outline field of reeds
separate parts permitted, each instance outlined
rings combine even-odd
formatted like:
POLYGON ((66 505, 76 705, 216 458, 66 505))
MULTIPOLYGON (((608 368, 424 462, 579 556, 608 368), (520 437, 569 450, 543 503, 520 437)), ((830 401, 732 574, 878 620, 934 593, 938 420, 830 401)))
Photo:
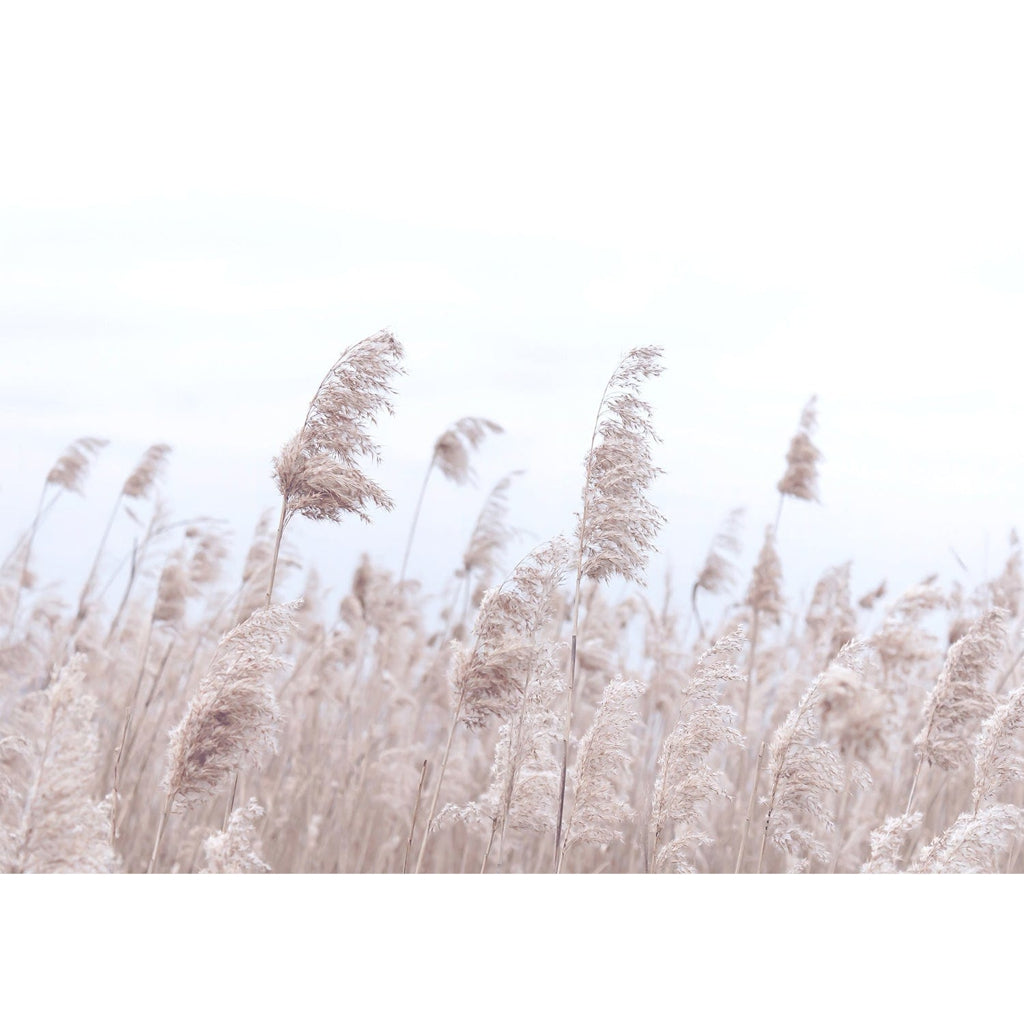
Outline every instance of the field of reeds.
MULTIPOLYGON (((850 563, 825 566, 805 607, 785 595, 775 537, 791 503, 817 500, 816 404, 812 398, 779 446, 778 509, 746 579, 738 566, 740 510, 725 519, 699 574, 651 596, 646 569, 670 510, 656 508, 648 496, 658 469, 657 411, 644 400, 644 383, 662 371, 661 350, 642 346, 627 353, 594 400, 595 422, 581 425, 580 508, 564 534, 528 547, 508 517, 508 477, 487 496, 437 615, 408 571, 410 550, 431 540, 415 531, 420 509, 412 509, 407 547, 384 566, 364 558, 341 600, 326 601, 323 582, 291 551, 287 530, 296 515, 343 524, 392 511, 391 497, 374 480, 374 427, 400 386, 403 352, 395 336, 383 331, 347 349, 323 379, 273 463, 280 508, 258 523, 240 575, 226 572, 232 554, 222 527, 209 521, 170 522, 155 499, 170 448, 154 444, 125 481, 102 537, 81 539, 96 551, 73 600, 55 594, 33 571, 53 506, 84 487, 104 440, 76 439, 41 483, 36 514, 5 553, 0 584, 0 863, 7 872, 553 873, 1018 872, 1024 826, 1022 554, 1012 535, 1003 571, 971 593, 924 580, 902 593, 851 593, 850 563), (128 518, 135 527, 131 550, 114 550, 111 528, 128 518)), ((470 478, 474 453, 501 425, 466 417, 436 439, 420 498, 433 473, 461 484, 470 478)))

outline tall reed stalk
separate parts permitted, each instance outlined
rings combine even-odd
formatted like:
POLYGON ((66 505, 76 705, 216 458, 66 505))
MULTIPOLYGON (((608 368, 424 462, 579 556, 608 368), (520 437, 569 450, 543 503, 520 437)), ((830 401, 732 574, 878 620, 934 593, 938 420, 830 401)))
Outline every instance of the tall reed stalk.
POLYGON ((620 363, 606 385, 596 415, 585 466, 582 506, 576 529, 577 553, 571 617, 572 627, 568 660, 566 701, 552 869, 558 871, 563 853, 562 833, 565 812, 568 753, 572 730, 576 683, 581 584, 584 577, 599 582, 617 577, 641 583, 650 553, 655 550, 654 540, 665 519, 645 495, 660 471, 653 463, 651 445, 659 440, 651 424, 651 406, 639 398, 640 386, 648 379, 662 374, 660 347, 633 348, 620 363))

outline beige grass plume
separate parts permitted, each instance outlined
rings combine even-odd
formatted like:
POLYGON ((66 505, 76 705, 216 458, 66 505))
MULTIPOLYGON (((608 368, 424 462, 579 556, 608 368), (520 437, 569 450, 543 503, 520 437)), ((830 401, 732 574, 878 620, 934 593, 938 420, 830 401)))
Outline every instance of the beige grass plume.
POLYGON ((637 703, 645 689, 645 684, 619 676, 608 683, 595 711, 591 726, 581 739, 574 771, 572 808, 566 819, 562 846, 555 870, 560 871, 566 855, 575 845, 584 842, 603 844, 623 839, 622 825, 636 814, 623 796, 629 781, 633 727, 638 721, 637 703))
POLYGON ((994 670, 1005 645, 1005 611, 994 608, 977 620, 964 636, 950 647, 941 673, 924 706, 924 723, 914 742, 917 761, 906 812, 910 813, 922 767, 925 763, 934 764, 948 771, 970 764, 973 759, 973 739, 980 725, 996 708, 996 697, 987 687, 988 677, 994 670))
POLYGON ((743 746, 743 737, 731 724, 734 714, 732 709, 718 700, 725 687, 742 679, 734 661, 744 642, 742 631, 736 630, 721 638, 699 658, 696 671, 683 685, 679 701, 679 715, 675 726, 663 743, 659 754, 651 803, 648 862, 651 871, 670 865, 679 870, 692 870, 692 848, 713 841, 702 829, 701 814, 712 801, 730 796, 724 774, 712 765, 712 750, 729 745, 743 746))
POLYGON ((807 501, 820 501, 818 490, 818 464, 823 455, 810 438, 817 426, 816 396, 812 396, 802 411, 798 430, 791 440, 786 457, 786 471, 777 484, 780 497, 775 526, 776 534, 785 496, 789 496, 807 501))
POLYGON ((805 618, 805 622, 813 645, 822 648, 823 663, 827 664, 857 633, 857 619, 853 609, 850 584, 851 562, 828 569, 816 583, 805 618))
POLYGON ((69 492, 84 495, 84 482, 93 457, 109 443, 105 440, 85 436, 72 442, 57 460, 47 475, 40 493, 36 512, 29 528, 5 561, 0 573, 7 571, 11 565, 15 574, 13 601, 9 619, 7 636, 9 640, 13 634, 19 609, 21 590, 30 584, 30 564, 32 549, 38 531, 44 520, 62 493, 69 492))
POLYGON ((459 576, 468 579, 474 572, 483 580, 489 580, 498 569, 498 556, 508 543, 518 536, 519 532, 507 524, 509 490, 513 477, 520 475, 522 471, 515 471, 502 478, 492 489, 482 507, 464 552, 461 566, 457 572, 459 576))
POLYGON ((787 495, 809 501, 819 501, 817 467, 822 455, 811 440, 811 435, 817 426, 816 396, 812 396, 802 411, 798 431, 793 437, 786 458, 787 470, 777 484, 777 488, 781 495, 787 495))
POLYGON ((481 872, 485 871, 497 838, 499 870, 505 859, 505 837, 508 829, 530 832, 552 832, 555 826, 555 807, 558 794, 559 765, 555 752, 560 734, 560 716, 553 706, 564 689, 565 679, 561 666, 564 644, 539 639, 535 656, 526 668, 521 699, 511 716, 499 726, 487 790, 476 799, 463 805, 447 805, 437 817, 437 827, 449 821, 460 821, 471 827, 484 827, 488 835, 481 872))
POLYGON ((226 538, 220 530, 210 527, 203 529, 195 527, 186 534, 189 539, 197 541, 188 564, 189 585, 195 589, 214 583, 219 579, 225 562, 230 552, 226 538))
POLYGON ((784 605, 782 593, 782 574, 781 563, 776 549, 774 532, 767 527, 764 542, 755 565, 746 596, 746 603, 757 616, 778 624, 784 605))
POLYGON ((282 720, 271 679, 284 663, 274 652, 289 638, 294 622, 295 604, 259 609, 223 637, 180 723, 170 734, 168 765, 162 784, 166 795, 163 815, 149 866, 153 868, 168 814, 190 808, 225 787, 230 778, 248 764, 259 769, 266 754, 276 750, 276 737, 282 720))
POLYGON ((556 609, 558 593, 569 558, 564 538, 556 538, 523 558, 502 584, 488 592, 483 601, 474 625, 474 642, 471 647, 452 641, 453 655, 449 670, 449 684, 453 708, 451 722, 416 866, 417 873, 422 865, 429 831, 433 821, 456 727, 460 723, 476 729, 495 718, 507 721, 522 709, 525 691, 545 652, 537 634, 551 619, 556 609))
POLYGON ((921 812, 915 812, 909 815, 889 816, 882 825, 871 831, 869 840, 870 844, 870 857, 860 868, 862 873, 896 873, 902 870, 904 856, 903 852, 910 834, 919 827, 923 819, 921 812))
POLYGON ((810 685, 775 734, 769 746, 769 792, 758 865, 760 871, 768 841, 793 857, 796 870, 803 870, 812 859, 827 863, 830 853, 811 830, 816 823, 830 832, 835 827, 827 803, 828 796, 839 792, 843 784, 843 769, 837 753, 826 743, 820 741, 820 716, 824 682, 836 666, 831 667, 810 685))
POLYGON ((713 540, 704 563, 691 590, 691 605, 702 637, 704 630, 697 608, 697 594, 702 590, 709 594, 719 594, 735 581, 737 570, 729 556, 738 554, 741 548, 739 537, 745 513, 744 508, 736 508, 731 511, 713 540))
MULTIPOLYGON (((111 530, 124 500, 144 500, 150 496, 160 474, 164 469, 172 449, 168 444, 158 443, 149 447, 123 485, 116 499, 109 519, 103 533, 87 578, 79 595, 78 609, 72 629, 72 637, 76 635, 90 612, 90 599, 96 584, 101 559, 111 530)), ((129 514, 138 522, 138 517, 129 509, 129 514)))
POLYGON ((559 805, 554 848, 555 865, 561 862, 566 779, 575 690, 581 585, 584 578, 601 582, 615 577, 643 584, 648 558, 655 549, 654 541, 665 520, 646 494, 661 471, 653 462, 652 447, 659 439, 652 426, 652 407, 639 396, 642 383, 663 373, 661 347, 645 346, 632 349, 622 360, 607 384, 598 407, 585 467, 582 506, 576 525, 577 569, 574 590, 559 805))
POLYGON ((1020 753, 1019 737, 1024 728, 1024 685, 1013 690, 997 707, 981 726, 975 746, 974 770, 975 780, 972 795, 974 803, 974 813, 978 813, 983 802, 992 801, 1003 786, 1024 781, 1024 757, 1020 753))
POLYGON ((273 869, 262 859, 259 840, 257 836, 257 822, 266 812, 253 797, 246 806, 237 808, 231 814, 226 828, 204 840, 202 850, 207 864, 202 873, 266 873, 273 869))
POLYGON ((119 863, 110 843, 110 806, 93 798, 99 756, 99 732, 95 721, 98 701, 86 691, 84 656, 78 655, 65 665, 51 685, 22 699, 13 720, 21 735, 20 741, 0 743, 0 777, 7 775, 17 798, 0 802, 0 855, 5 870, 20 873, 106 873, 117 869, 119 863))
POLYGON ((782 575, 781 564, 775 545, 775 533, 771 527, 766 527, 765 540, 753 571, 746 595, 746 602, 751 610, 752 625, 747 677, 742 712, 739 726, 741 733, 746 733, 752 692, 754 687, 757 651, 762 621, 767 620, 778 625, 784 606, 782 591, 782 575))
POLYGON ((885 676, 890 680, 896 673, 905 674, 923 662, 930 660, 935 652, 935 637, 925 631, 922 620, 945 604, 945 599, 941 588, 932 584, 922 583, 908 588, 887 610, 882 623, 871 638, 871 645, 880 658, 885 676))
POLYGON ((436 440, 416 504, 400 572, 400 583, 404 581, 412 545, 427 486, 432 472, 437 467, 446 478, 459 485, 463 485, 475 479, 470 463, 470 452, 478 447, 489 433, 503 433, 503 428, 491 420, 479 417, 464 417, 447 428, 436 440))
POLYGON ((64 490, 82 494, 85 477, 93 457, 108 444, 107 440, 90 437, 83 437, 74 441, 58 459, 47 475, 46 484, 58 487, 64 490))
POLYGON ((960 815, 953 824, 926 846, 908 867, 910 873, 994 873, 999 870, 998 860, 1021 835, 1024 816, 1020 807, 1006 804, 993 804, 975 813, 967 812, 960 815))
POLYGON ((403 348, 391 332, 381 331, 348 348, 329 370, 311 400, 302 427, 274 461, 274 479, 283 498, 271 574, 266 596, 266 607, 270 605, 280 541, 287 522, 296 513, 313 520, 339 521, 351 513, 369 523, 369 508, 389 510, 394 506, 389 495, 360 469, 360 460, 380 461, 380 449, 367 432, 382 411, 393 414, 391 396, 395 393, 391 383, 394 375, 402 372, 403 348))
POLYGON ((470 452, 478 447, 489 433, 503 433, 503 428, 498 424, 488 419, 479 417, 464 417, 453 424, 441 434, 435 443, 432 461, 445 477, 460 485, 470 482, 474 476, 470 464, 470 452))
POLYGON ((122 489, 122 496, 135 499, 147 498, 165 466, 172 449, 168 444, 159 443, 149 447, 136 467, 126 480, 122 489))

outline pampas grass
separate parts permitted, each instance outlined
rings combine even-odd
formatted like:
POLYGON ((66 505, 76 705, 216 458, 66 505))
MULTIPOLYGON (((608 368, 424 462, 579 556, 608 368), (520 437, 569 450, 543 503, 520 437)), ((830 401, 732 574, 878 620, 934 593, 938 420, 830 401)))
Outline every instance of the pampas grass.
POLYGON ((0 750, 0 781, 5 782, 6 797, 1 804, 3 827, 0 831, 0 861, 6 871, 18 873, 103 873, 117 869, 117 859, 110 843, 110 805, 92 796, 99 755, 99 738, 96 724, 97 700, 86 692, 85 659, 80 655, 65 665, 49 687, 23 698, 12 720, 19 733, 6 739, 0 750))
POLYGON ((638 720, 636 705, 645 688, 643 682, 616 677, 607 686, 595 710, 593 724, 581 739, 573 777, 573 796, 571 808, 566 820, 563 840, 555 870, 560 871, 567 853, 580 843, 609 844, 623 839, 622 825, 636 814, 623 794, 628 788, 633 727, 638 720))
POLYGON ((276 606, 255 612, 223 638, 182 719, 170 736, 168 764, 162 785, 165 795, 164 808, 148 870, 153 871, 168 815, 194 806, 225 787, 232 775, 247 765, 260 768, 267 753, 276 750, 276 736, 281 724, 281 713, 269 679, 284 666, 274 651, 288 640, 294 622, 295 606, 276 606))
POLYGON ((414 511, 400 572, 400 582, 404 581, 413 541, 427 486, 432 472, 436 468, 448 479, 458 485, 463 485, 472 481, 475 477, 470 463, 470 453, 480 445, 488 433, 503 433, 503 428, 498 424, 482 417, 465 417, 450 426, 440 435, 435 443, 431 459, 428 465, 414 511))
POLYGON ((743 736, 732 726, 733 710, 720 702, 722 693, 741 678, 734 659, 743 647, 743 634, 737 629, 719 640, 698 659, 695 673, 682 688, 679 699, 679 717, 673 730, 665 740, 659 753, 651 803, 648 863, 653 871, 669 866, 679 870, 693 870, 693 849, 713 842, 711 835, 701 825, 701 814, 712 801, 730 799, 732 795, 723 771, 714 767, 713 752, 718 748, 743 745, 743 736))
POLYGON ((260 845, 256 830, 259 819, 266 813, 253 797, 245 807, 237 808, 232 812, 226 829, 207 838, 203 843, 203 853, 206 863, 203 873, 260 873, 272 871, 272 867, 260 858, 260 845))
MULTIPOLYGON (((47 510, 67 492, 80 493, 100 441, 74 441, 47 476, 34 516, 9 549, 0 581, 0 866, 16 872, 721 872, 924 873, 1021 871, 1024 801, 1024 585, 1020 541, 1012 534, 993 578, 948 582, 934 575, 902 590, 883 609, 884 583, 854 600, 855 565, 841 559, 825 566, 806 595, 785 592, 785 552, 772 525, 754 558, 740 558, 738 513, 729 514, 691 577, 669 569, 662 594, 652 594, 644 578, 663 518, 648 496, 655 477, 653 416, 640 391, 662 369, 659 349, 635 348, 619 365, 598 405, 574 530, 531 548, 516 526, 518 492, 506 474, 483 499, 452 489, 453 513, 465 524, 465 548, 439 580, 401 579, 402 551, 362 556, 350 580, 331 579, 323 566, 307 565, 283 533, 293 515, 336 522, 390 508, 391 498, 365 471, 381 456, 371 428, 391 408, 402 349, 385 331, 346 350, 316 391, 301 429, 274 463, 283 508, 258 520, 250 543, 235 551, 223 524, 207 519, 176 520, 159 482, 170 448, 152 445, 121 487, 83 588, 74 580, 62 591, 32 571, 47 510), (114 552, 111 526, 122 513, 137 525, 124 550, 114 552), (283 606, 269 599, 285 579, 297 600, 283 606), (717 618, 703 594, 720 596, 717 618), (748 584, 726 603, 742 572, 748 584)), ((472 480, 473 450, 497 425, 474 417, 456 421, 436 442, 430 467, 457 485, 472 480)), ((812 403, 790 448, 779 499, 813 500, 818 487, 812 403)))
POLYGON ((611 376, 599 404, 586 460, 581 512, 576 527, 577 551, 559 801, 554 850, 556 870, 563 856, 562 834, 569 744, 571 735, 575 693, 581 586, 584 578, 598 582, 617 577, 642 584, 648 559, 655 549, 654 538, 665 519, 649 500, 646 492, 661 471, 653 462, 652 445, 659 440, 652 426, 652 408, 639 397, 642 383, 662 373, 662 349, 649 346, 631 349, 611 376))
POLYGON ((311 399, 302 427, 274 461, 274 479, 283 498, 264 606, 270 607, 281 540, 286 524, 296 513, 313 520, 339 521, 346 515, 353 514, 370 523, 369 507, 391 510, 393 504, 389 495, 360 469, 360 459, 380 462, 380 449, 367 431, 382 411, 392 414, 393 377, 401 372, 402 347, 392 333, 382 330, 346 350, 329 370, 311 399))
POLYGON ((1000 609, 993 609, 982 617, 950 648, 941 673, 924 706, 924 723, 914 742, 917 762, 906 811, 910 813, 922 767, 932 763, 950 772, 971 762, 973 753, 973 738, 979 725, 995 709, 996 699, 986 685, 1005 643, 1004 612, 1000 609))

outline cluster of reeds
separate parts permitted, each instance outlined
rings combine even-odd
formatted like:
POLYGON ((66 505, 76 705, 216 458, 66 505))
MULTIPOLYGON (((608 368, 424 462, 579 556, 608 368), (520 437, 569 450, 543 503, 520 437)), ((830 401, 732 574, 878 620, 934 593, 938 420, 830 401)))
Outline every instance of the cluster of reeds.
POLYGON ((327 601, 325 585, 288 548, 286 528, 295 515, 339 523, 393 510, 391 498, 370 476, 381 453, 372 436, 377 417, 390 412, 404 353, 394 335, 383 331, 344 351, 315 392, 300 429, 273 461, 280 513, 260 518, 238 579, 227 573, 231 545, 219 524, 170 521, 157 494, 169 447, 152 445, 119 491, 86 577, 69 603, 38 582, 32 567, 54 502, 83 491, 89 469, 106 442, 86 437, 73 442, 46 476, 34 516, 0 568, 0 863, 6 871, 548 872, 1019 871, 1024 822, 1023 554, 1014 534, 1002 572, 971 592, 925 580, 886 602, 886 587, 854 595, 849 562, 826 567, 806 607, 787 598, 777 537, 786 500, 816 501, 819 488, 815 401, 807 404, 785 457, 776 516, 744 573, 740 540, 742 509, 729 513, 679 608, 668 583, 655 603, 644 576, 666 514, 649 497, 658 469, 655 412, 643 397, 646 382, 663 371, 660 349, 636 347, 614 369, 582 446, 580 506, 564 534, 527 546, 508 518, 514 473, 503 478, 468 521, 465 552, 437 600, 409 573, 419 511, 434 469, 456 486, 471 481, 473 451, 501 427, 479 416, 456 419, 425 454, 426 474, 404 552, 388 566, 363 558, 342 600, 327 601), (129 510, 138 533, 124 561, 109 552, 112 527, 129 510), (273 602, 285 576, 296 601, 273 602))

